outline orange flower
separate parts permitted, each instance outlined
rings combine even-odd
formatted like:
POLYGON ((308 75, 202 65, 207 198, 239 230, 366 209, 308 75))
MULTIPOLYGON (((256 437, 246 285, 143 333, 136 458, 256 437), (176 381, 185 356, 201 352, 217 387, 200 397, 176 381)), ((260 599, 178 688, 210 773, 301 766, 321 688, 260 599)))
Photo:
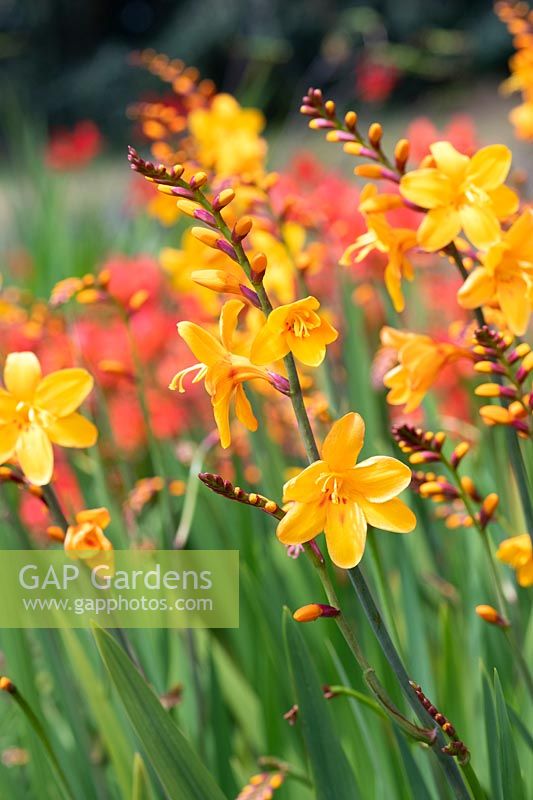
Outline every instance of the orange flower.
POLYGON ((416 519, 412 511, 396 496, 410 484, 411 471, 406 465, 391 457, 374 456, 356 465, 364 440, 364 422, 359 414, 351 412, 334 423, 323 444, 321 458, 285 484, 283 498, 285 503, 292 503, 277 529, 277 536, 283 544, 292 545, 305 543, 324 530, 329 554, 333 562, 341 568, 350 569, 359 563, 364 552, 366 538, 367 524, 394 532, 409 532, 416 526, 416 519))
POLYGON ((497 558, 501 561, 510 565, 516 572, 517 579, 520 586, 525 587, 533 586, 533 550, 530 536, 527 533, 509 538, 501 542, 496 553, 497 558))
POLYGON ((113 561, 113 548, 112 544, 103 532, 110 522, 110 515, 106 508, 82 510, 76 514, 76 524, 68 527, 64 543, 64 550, 71 559, 83 559, 92 570, 95 566, 106 565, 112 571, 113 561))

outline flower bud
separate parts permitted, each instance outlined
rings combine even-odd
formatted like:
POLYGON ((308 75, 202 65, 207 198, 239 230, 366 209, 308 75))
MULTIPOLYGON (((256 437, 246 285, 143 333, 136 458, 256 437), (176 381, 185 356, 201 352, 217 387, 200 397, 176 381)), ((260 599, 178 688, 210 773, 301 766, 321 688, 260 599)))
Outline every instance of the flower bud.
POLYGON ((400 139, 396 144, 394 151, 395 162, 397 167, 399 171, 403 172, 406 164, 409 157, 410 151, 410 144, 409 140, 405 139, 400 139))
POLYGON ((252 218, 248 216, 244 216, 237 221, 234 226, 232 234, 232 240, 238 243, 242 241, 248 234, 253 226, 253 222, 252 218))
POLYGON ((375 149, 379 148, 382 138, 383 134, 383 130, 381 124, 376 122, 371 124, 369 128, 368 135, 370 143, 375 149))
POLYGON ((499 504, 499 496, 495 493, 489 493, 483 501, 479 516, 480 526, 484 529, 488 524, 494 515, 499 504))
POLYGON ((341 614, 339 610, 329 605, 313 603, 304 606, 298 609, 294 612, 293 617, 297 622, 311 622, 316 620, 321 617, 335 617, 341 614))
POLYGON ((506 628, 510 627, 510 623, 502 617, 494 607, 482 604, 477 606, 475 610, 477 615, 487 623, 495 625, 499 627, 506 628))
POLYGON ((468 452, 470 448, 470 444, 465 441, 461 441, 456 447, 451 455, 451 463, 454 469, 459 465, 461 461, 468 452))
POLYGON ((355 111, 348 111, 344 117, 344 121, 347 128, 351 131, 355 129, 357 124, 358 116, 355 111))
POLYGON ((220 210, 232 202, 235 197, 235 193, 233 189, 228 188, 223 190, 218 194, 215 197, 212 204, 214 209, 218 211, 220 210))

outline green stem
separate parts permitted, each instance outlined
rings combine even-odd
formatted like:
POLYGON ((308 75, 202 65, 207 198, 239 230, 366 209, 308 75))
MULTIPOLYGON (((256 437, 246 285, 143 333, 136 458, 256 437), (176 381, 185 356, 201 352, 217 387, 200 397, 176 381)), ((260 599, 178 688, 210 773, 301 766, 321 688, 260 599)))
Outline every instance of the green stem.
POLYGON ((295 768, 287 762, 281 760, 274 756, 263 756, 258 759, 259 766, 273 769, 283 773, 285 775, 294 779, 310 788, 313 788, 313 783, 306 775, 295 768))
POLYGON ((30 725, 41 742, 48 756, 59 781, 63 794, 69 800, 73 800, 74 796, 68 781, 50 741, 45 729, 42 723, 24 697, 22 696, 17 688, 13 686, 12 691, 9 692, 24 714, 30 725))
POLYGON ((461 764, 461 768, 469 785, 474 800, 487 800, 487 796, 478 779, 475 772, 472 767, 471 763, 469 761, 465 764, 461 764))

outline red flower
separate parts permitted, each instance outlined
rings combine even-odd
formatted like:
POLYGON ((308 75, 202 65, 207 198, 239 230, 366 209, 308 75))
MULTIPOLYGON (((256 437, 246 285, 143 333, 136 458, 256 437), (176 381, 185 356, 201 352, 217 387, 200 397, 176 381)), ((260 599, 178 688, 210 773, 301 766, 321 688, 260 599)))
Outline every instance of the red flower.
POLYGON ((102 148, 103 138, 95 123, 89 120, 85 120, 77 123, 71 131, 67 129, 59 129, 52 133, 46 150, 45 161, 48 167, 55 170, 65 171, 85 166, 98 155, 102 148))

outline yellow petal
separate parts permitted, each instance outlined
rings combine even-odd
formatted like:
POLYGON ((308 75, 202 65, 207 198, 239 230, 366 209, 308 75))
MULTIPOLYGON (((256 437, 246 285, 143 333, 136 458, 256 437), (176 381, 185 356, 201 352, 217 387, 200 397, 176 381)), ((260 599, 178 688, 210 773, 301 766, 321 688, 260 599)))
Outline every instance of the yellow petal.
POLYGON ((20 429, 17 423, 12 422, 5 425, 0 426, 0 464, 2 464, 9 460, 13 455, 20 433, 20 429))
POLYGON ((51 442, 42 428, 36 425, 31 425, 27 430, 23 431, 17 442, 16 453, 21 468, 28 480, 35 485, 45 485, 49 483, 52 477, 54 460, 51 442))
POLYGON ((298 361, 308 366, 315 367, 319 366, 324 359, 326 351, 326 345, 311 333, 311 335, 302 337, 296 336, 291 332, 288 332, 287 339, 290 349, 298 361))
POLYGON ((350 484, 359 493, 372 502, 382 503, 396 496, 408 486, 411 480, 411 469, 395 458, 383 456, 374 456, 358 464, 350 474, 350 484))
POLYGON ((328 552, 334 564, 343 569, 351 569, 359 563, 364 552, 367 526, 365 517, 360 506, 354 503, 327 503, 327 517, 325 527, 326 540, 328 552))
POLYGON ((486 191, 494 190, 504 182, 510 170, 512 158, 512 154, 508 147, 501 145, 491 145, 480 149, 472 158, 467 173, 467 180, 475 184, 486 191))
POLYGON ((4 383, 8 391, 13 394, 17 400, 28 401, 32 400, 35 390, 41 378, 41 369, 39 361, 36 355, 33 352, 26 351, 11 353, 7 356, 4 369, 4 383))
POLYGON ((403 311, 405 307, 405 302, 401 287, 401 273, 396 262, 389 261, 385 269, 384 277, 385 281, 385 285, 393 303, 394 309, 399 313, 403 311))
POLYGON ((476 267, 469 275, 459 290, 457 297, 459 304, 464 308, 470 309, 479 307, 491 301, 494 295, 496 287, 495 281, 488 271, 482 267, 476 267))
POLYGON ((528 284, 522 277, 517 276, 512 279, 498 282, 497 289, 498 300, 509 327, 513 333, 519 336, 524 334, 528 326, 531 309, 531 305, 528 296, 528 284))
POLYGON ((92 446, 96 443, 98 436, 98 431, 94 424, 78 413, 75 412, 66 416, 56 420, 46 428, 46 432, 53 443, 65 447, 83 448, 92 446))
POLYGON ((221 310, 219 324, 221 341, 228 351, 232 349, 233 339, 237 325, 239 315, 246 304, 240 300, 233 299, 225 302, 221 310))
POLYGON ((494 212, 490 207, 481 205, 468 204, 460 207, 459 213, 462 227, 467 237, 475 247, 485 250, 500 239, 500 226, 497 218, 494 212))
POLYGON ((13 420, 15 416, 15 411, 18 400, 7 391, 0 389, 0 424, 9 422, 13 420))
POLYGON ((289 346, 283 332, 273 331, 269 325, 265 325, 258 333, 253 342, 250 355, 251 361, 259 365, 263 365, 272 363, 284 357, 289 351, 289 346))
POLYGON ((313 499, 320 499, 322 494, 319 482, 320 477, 324 475, 328 472, 328 466, 325 461, 316 461, 286 483, 283 489, 283 502, 295 501, 304 502, 308 502, 313 499))
POLYGON ((213 411, 216 425, 218 429, 222 448, 227 449, 231 443, 231 436, 229 419, 230 405, 230 396, 226 395, 220 401, 213 405, 213 411))
POLYGON ((77 368, 70 368, 57 371, 45 376, 38 384, 35 392, 34 401, 37 406, 55 415, 62 417, 69 415, 77 409, 85 399, 92 389, 94 382, 92 377, 85 369, 77 368))
POLYGON ((402 500, 395 498, 382 503, 372 503, 365 500, 361 501, 362 510, 369 524, 374 527, 392 532, 406 533, 412 531, 416 525, 416 517, 409 507, 402 500))
POLYGON ((409 172, 402 177, 400 184, 400 193, 408 200, 423 208, 430 209, 449 205, 453 198, 453 187, 449 178, 437 169, 427 168, 409 172))
POLYGON ((450 142, 443 141, 433 143, 430 147, 430 150, 436 163, 438 169, 456 183, 460 182, 463 178, 469 164, 469 158, 456 150, 450 142))
POLYGON ((277 527, 276 533, 279 540, 285 544, 300 544, 308 541, 321 532, 324 528, 326 517, 326 504, 320 505, 313 503, 294 503, 289 509, 277 527))
POLYGON ((505 235, 506 242, 512 250, 513 254, 519 260, 529 262, 533 262, 533 209, 527 209, 516 221, 507 232, 505 235))
POLYGON ((236 415, 239 420, 248 430, 253 431, 257 430, 258 423, 253 413, 251 405, 246 395, 242 384, 240 384, 236 387, 235 396, 235 409, 236 415))
POLYGON ((449 207, 437 208, 431 209, 425 216, 417 232, 417 236, 418 242, 423 249, 429 252, 434 252, 441 249, 451 242, 458 236, 461 226, 460 218, 458 213, 453 207, 449 207))
POLYGON ((519 199, 517 194, 511 189, 508 186, 502 185, 489 193, 493 211, 499 219, 504 219, 515 213, 518 209, 519 205, 519 199))
POLYGON ((179 335, 182 337, 198 361, 209 366, 226 357, 227 352, 219 341, 210 333, 195 323, 187 321, 181 321, 177 326, 179 335))
POLYGON ((349 412, 333 424, 323 443, 321 455, 332 471, 341 471, 353 467, 356 462, 364 442, 365 426, 362 418, 358 413, 349 412))
POLYGON ((80 524, 87 522, 91 523, 104 530, 110 524, 110 514, 107 508, 103 507, 94 509, 84 509, 76 514, 76 521, 80 524))
POLYGON ((533 585, 533 557, 524 565, 517 568, 516 574, 518 582, 521 587, 528 587, 533 585))

